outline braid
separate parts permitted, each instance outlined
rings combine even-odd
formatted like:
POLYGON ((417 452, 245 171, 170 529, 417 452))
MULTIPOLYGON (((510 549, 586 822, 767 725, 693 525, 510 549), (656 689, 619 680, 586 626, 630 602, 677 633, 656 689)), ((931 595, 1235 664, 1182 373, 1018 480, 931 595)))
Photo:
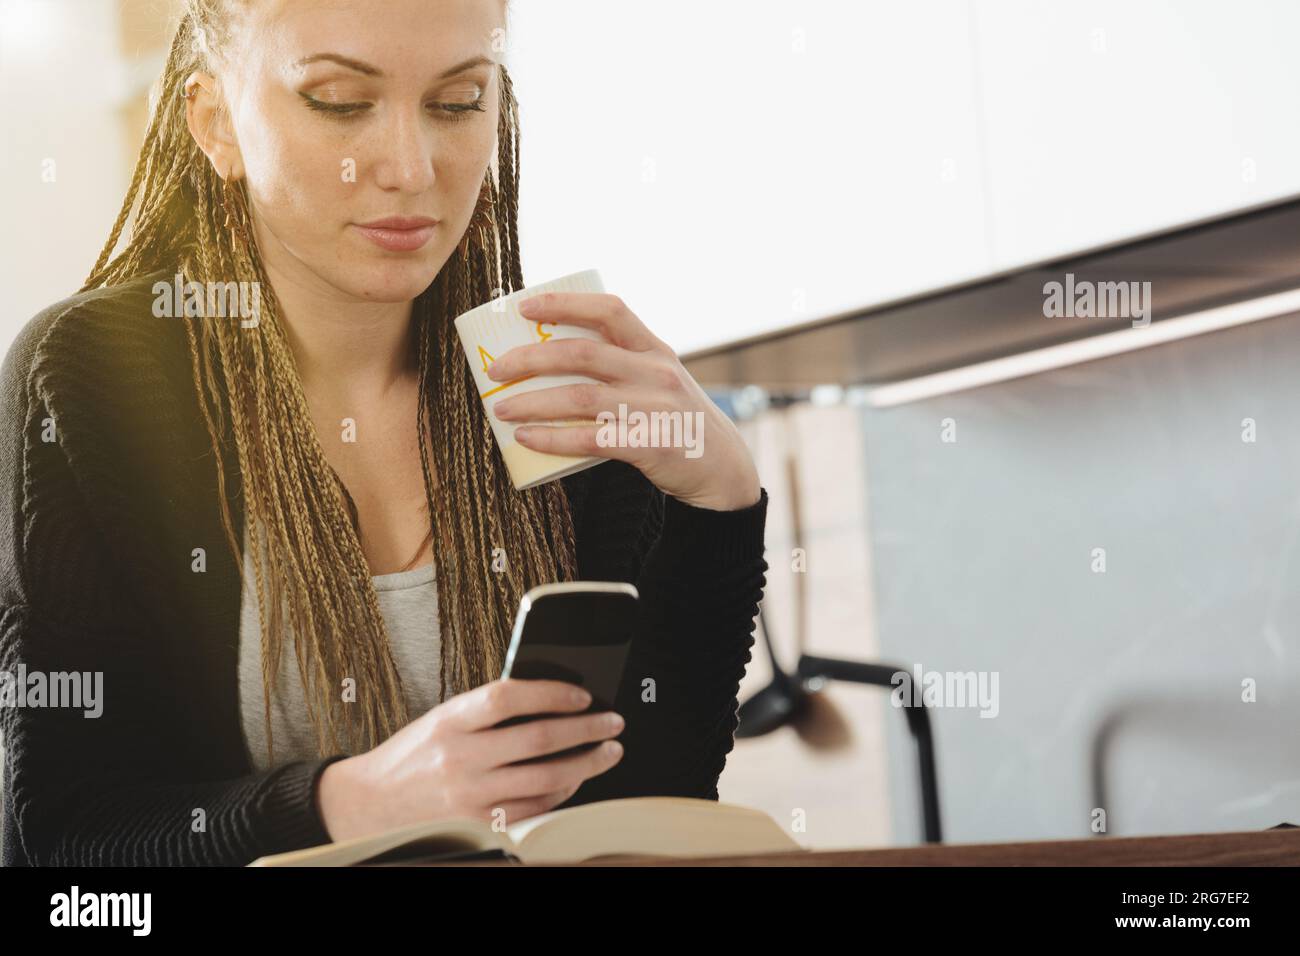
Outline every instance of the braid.
MULTIPOLYGON (((320 753, 374 746, 411 719, 363 550, 356 504, 322 450, 252 226, 251 203, 244 182, 224 184, 189 133, 181 83, 195 69, 209 69, 230 28, 223 0, 186 0, 145 137, 121 210, 81 291, 116 284, 163 269, 174 269, 186 282, 257 282, 261 298, 258 325, 245 329, 238 318, 184 315, 195 394, 215 453, 220 512, 228 548, 241 568, 245 555, 229 508, 222 447, 233 440, 239 465, 246 537, 258 599, 268 759, 273 759, 271 705, 285 643, 291 641, 320 753), (128 243, 113 257, 129 218, 133 222, 128 243), (355 686, 355 702, 344 702, 341 691, 348 680, 355 686), (223 228, 229 206, 236 230, 223 228)), ((437 277, 412 303, 412 343, 417 355, 419 399, 416 424, 439 598, 441 692, 446 698, 498 677, 503 664, 514 611, 527 588, 546 581, 575 579, 577 572, 569 504, 559 481, 520 492, 513 488, 451 319, 499 294, 523 288, 518 243, 518 113, 509 73, 501 65, 498 171, 483 182, 482 209, 437 277), (507 557, 500 572, 492 567, 499 552, 507 557)))

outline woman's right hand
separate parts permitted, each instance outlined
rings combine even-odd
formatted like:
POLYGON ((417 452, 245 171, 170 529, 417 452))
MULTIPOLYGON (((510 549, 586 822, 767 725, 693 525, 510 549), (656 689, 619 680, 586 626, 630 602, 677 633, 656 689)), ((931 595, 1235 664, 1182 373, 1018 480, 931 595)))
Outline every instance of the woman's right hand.
POLYGON ((548 811, 568 799, 585 780, 606 772, 622 758, 622 745, 610 739, 622 731, 623 719, 613 712, 581 713, 591 702, 587 691, 562 681, 506 679, 494 681, 453 697, 408 724, 373 750, 329 764, 319 778, 316 793, 317 807, 330 838, 336 842, 414 823, 454 817, 491 820, 501 810, 508 824, 548 811), (508 765, 602 739, 606 743, 578 754, 522 766, 508 765), (496 727, 502 720, 523 715, 572 712, 573 716, 547 717, 506 727, 496 727))

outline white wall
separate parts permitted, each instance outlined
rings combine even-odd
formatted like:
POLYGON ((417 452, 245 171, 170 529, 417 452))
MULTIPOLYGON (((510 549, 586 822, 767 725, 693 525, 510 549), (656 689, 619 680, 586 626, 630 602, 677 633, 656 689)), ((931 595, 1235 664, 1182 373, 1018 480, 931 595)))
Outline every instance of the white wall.
POLYGON ((121 114, 127 91, 127 68, 120 56, 116 0, 0 0, 0 98, 5 103, 6 117, 0 129, 0 194, 3 198, 3 232, 0 236, 0 284, 4 291, 4 308, 0 316, 0 352, 5 351, 23 324, 43 308, 75 292, 87 276, 108 235, 129 184, 130 169, 126 169, 121 114))
MULTIPOLYGON (((1300 820, 1300 752, 1294 731, 1300 718, 1300 567, 1300 419, 1295 414, 1295 369, 1300 361, 1300 313, 1017 380, 862 414, 876 631, 881 656, 910 670, 998 673, 997 716, 983 718, 977 708, 937 707, 932 713, 946 840, 967 842, 1088 837, 1096 807, 1090 776, 1092 747, 1107 720, 1117 723, 1105 756, 1112 783, 1103 805, 1110 835, 1252 830, 1300 820)), ((900 720, 888 720, 894 838, 905 843, 920 839, 910 743, 900 720)))
POLYGON ((1300 5, 1282 0, 1167 2, 1156 0, 1001 0, 849 3, 844 0, 661 0, 633 16, 632 5, 568 0, 517 4, 509 59, 521 102, 524 141, 522 215, 525 279, 534 282, 594 265, 652 328, 681 351, 715 344, 1300 192, 1300 61, 1287 46, 1300 32, 1300 5))
POLYGON ((1103 0, 1089 3, 980 0, 975 19, 988 147, 986 159, 993 264, 1002 269, 1300 193, 1300 67, 1293 40, 1300 34, 1300 5, 1288 0, 1254 0, 1230 4, 1208 0, 1103 0))

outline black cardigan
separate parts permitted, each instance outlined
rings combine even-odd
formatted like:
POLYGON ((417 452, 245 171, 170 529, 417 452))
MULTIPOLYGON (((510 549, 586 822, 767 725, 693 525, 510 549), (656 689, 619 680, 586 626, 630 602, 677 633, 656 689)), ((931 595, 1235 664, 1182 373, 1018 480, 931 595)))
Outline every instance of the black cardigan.
MULTIPOLYGON (((313 796, 320 772, 340 755, 253 771, 244 748, 239 715, 237 664, 242 579, 221 526, 215 463, 193 384, 183 320, 153 316, 153 283, 172 279, 161 272, 111 288, 76 294, 42 311, 25 325, 0 368, 0 542, 0 672, 103 672, 103 715, 90 719, 77 709, 0 706, 4 751, 4 864, 245 864, 260 856, 328 842, 313 796), (191 571, 196 547, 206 551, 206 573, 191 571)), ((640 618, 616 708, 625 716, 624 757, 613 769, 586 782, 564 806, 623 796, 676 795, 713 799, 737 723, 737 693, 753 641, 754 620, 765 584, 764 534, 767 492, 751 507, 732 512, 696 508, 665 495, 629 464, 610 461, 562 480, 573 510, 580 578, 634 582, 642 595, 640 618), (642 702, 642 679, 655 680, 655 702, 642 702)), ((243 518, 237 460, 232 440, 223 448, 228 497, 240 541, 243 518)))

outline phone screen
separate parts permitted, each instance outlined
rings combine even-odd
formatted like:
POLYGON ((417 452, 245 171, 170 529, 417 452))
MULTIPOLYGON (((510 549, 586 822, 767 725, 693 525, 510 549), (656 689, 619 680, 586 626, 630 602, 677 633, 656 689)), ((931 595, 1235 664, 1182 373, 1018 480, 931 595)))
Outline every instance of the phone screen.
MULTIPOLYGON (((517 679, 544 679, 564 681, 585 688, 593 697, 585 713, 613 709, 631 645, 638 598, 636 590, 631 584, 603 582, 575 582, 543 586, 530 591, 522 603, 502 676, 517 679)), ((553 715, 539 714, 509 718, 496 726, 507 726, 553 715)))

